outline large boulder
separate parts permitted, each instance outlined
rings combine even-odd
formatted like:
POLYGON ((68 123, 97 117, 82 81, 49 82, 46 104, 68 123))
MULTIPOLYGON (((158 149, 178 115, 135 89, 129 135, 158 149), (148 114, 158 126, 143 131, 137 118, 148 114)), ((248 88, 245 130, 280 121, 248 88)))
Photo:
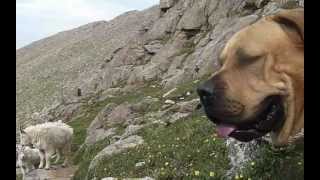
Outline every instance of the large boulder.
POLYGON ((136 147, 137 146, 143 144, 144 141, 142 137, 135 135, 124 139, 122 139, 106 147, 101 151, 97 154, 91 162, 89 167, 89 171, 93 170, 98 164, 100 160, 112 155, 117 154, 127 149, 136 147))
POLYGON ((98 141, 102 140, 110 136, 115 134, 115 128, 105 128, 106 121, 108 121, 108 116, 116 106, 117 105, 113 103, 109 103, 111 104, 106 105, 97 115, 93 121, 91 123, 87 129, 87 134, 85 142, 86 145, 91 145, 98 141))
POLYGON ((122 125, 127 123, 125 122, 127 122, 135 117, 134 111, 131 109, 131 105, 129 103, 125 102, 126 103, 121 104, 116 107, 109 113, 107 117, 107 121, 105 122, 105 126, 106 128, 110 127, 114 127, 116 125, 122 125))
POLYGON ((189 31, 196 30, 200 30, 202 26, 206 24, 207 18, 205 12, 205 10, 207 2, 206 0, 196 0, 198 1, 193 1, 191 5, 190 3, 190 8, 187 8, 178 24, 178 29, 180 30, 189 31))

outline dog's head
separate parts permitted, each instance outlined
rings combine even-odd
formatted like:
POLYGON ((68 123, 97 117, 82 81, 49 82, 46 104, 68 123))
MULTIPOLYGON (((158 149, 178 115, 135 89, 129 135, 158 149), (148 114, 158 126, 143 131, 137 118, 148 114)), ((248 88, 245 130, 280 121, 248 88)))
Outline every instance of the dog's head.
POLYGON ((30 136, 20 127, 20 131, 19 129, 20 135, 20 144, 23 146, 32 146, 32 140, 30 136))
POLYGON ((246 27, 237 33, 228 41, 219 57, 219 61, 222 67, 207 81, 202 84, 198 87, 198 92, 202 104, 209 119, 217 125, 218 134, 223 137, 232 137, 242 141, 250 141, 271 132, 274 145, 283 145, 287 144, 289 136, 297 132, 303 127, 304 99, 304 9, 295 9, 293 10, 284 10, 275 15, 264 17, 255 23, 246 27))

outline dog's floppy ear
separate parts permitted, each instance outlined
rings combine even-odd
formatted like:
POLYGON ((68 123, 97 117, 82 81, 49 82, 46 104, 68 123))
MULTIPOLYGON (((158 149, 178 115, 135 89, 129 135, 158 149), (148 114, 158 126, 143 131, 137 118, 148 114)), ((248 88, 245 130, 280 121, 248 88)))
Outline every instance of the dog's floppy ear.
POLYGON ((303 44, 304 44, 304 9, 302 8, 298 8, 296 9, 286 10, 282 10, 278 13, 272 16, 271 19, 280 25, 283 30, 287 33, 290 38, 296 42, 297 41, 303 44))

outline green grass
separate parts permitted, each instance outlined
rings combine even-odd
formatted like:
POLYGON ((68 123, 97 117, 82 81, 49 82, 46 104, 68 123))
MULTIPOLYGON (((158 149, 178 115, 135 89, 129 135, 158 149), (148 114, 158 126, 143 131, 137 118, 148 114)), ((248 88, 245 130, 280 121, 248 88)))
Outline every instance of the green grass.
POLYGON ((111 157, 106 158, 99 162, 94 172, 89 172, 89 178, 95 177, 99 178, 108 177, 140 177, 149 176, 154 177, 157 179, 177 179, 190 177, 191 178, 209 178, 210 172, 214 173, 214 177, 218 179, 224 174, 226 169, 228 169, 228 162, 226 148, 221 140, 217 139, 213 136, 214 129, 212 124, 198 114, 183 120, 177 122, 168 127, 160 126, 149 127, 144 129, 139 133, 144 139, 145 143, 142 145, 111 157), (134 167, 137 162, 146 162, 145 166, 139 167, 134 167), (195 175, 195 171, 199 171, 199 176, 195 175))
POLYGON ((274 151, 270 145, 265 145, 261 147, 260 157, 254 160, 252 165, 251 162, 241 173, 246 177, 251 177, 253 180, 258 178, 262 180, 266 180, 270 179, 277 180, 300 180, 304 179, 304 149, 303 144, 299 144, 290 147, 285 150, 281 151, 274 151))
POLYGON ((75 174, 74 175, 73 180, 80 180, 85 179, 91 160, 102 150, 110 143, 108 139, 104 139, 95 143, 94 145, 86 147, 86 146, 81 147, 81 148, 75 155, 74 160, 75 164, 78 164, 79 166, 75 174))
POLYGON ((93 107, 84 107, 82 108, 87 110, 81 112, 83 113, 75 119, 72 120, 69 124, 74 130, 74 135, 72 145, 72 152, 76 152, 80 147, 82 145, 86 138, 87 130, 88 127, 95 117, 101 108, 102 107, 96 106, 95 108, 93 107))

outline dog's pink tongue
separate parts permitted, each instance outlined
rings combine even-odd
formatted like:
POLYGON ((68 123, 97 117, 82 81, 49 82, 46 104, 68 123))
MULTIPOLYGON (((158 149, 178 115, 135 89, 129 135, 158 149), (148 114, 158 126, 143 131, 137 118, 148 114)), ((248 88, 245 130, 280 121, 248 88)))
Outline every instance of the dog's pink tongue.
POLYGON ((233 131, 237 128, 236 127, 231 125, 218 125, 217 128, 217 133, 219 137, 223 138, 227 138, 232 132, 233 131))

